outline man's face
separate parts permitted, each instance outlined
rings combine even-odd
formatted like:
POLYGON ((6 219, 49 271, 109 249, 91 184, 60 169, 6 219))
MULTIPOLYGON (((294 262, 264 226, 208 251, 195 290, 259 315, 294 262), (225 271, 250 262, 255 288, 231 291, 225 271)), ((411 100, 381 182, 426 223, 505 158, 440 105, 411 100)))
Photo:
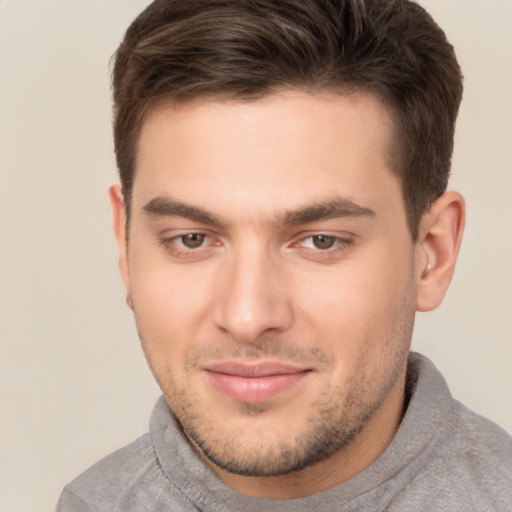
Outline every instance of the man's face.
POLYGON ((216 466, 233 473, 259 476, 284 474, 336 455, 365 431, 375 418, 384 418, 386 409, 401 407, 405 366, 412 330, 415 307, 415 248, 408 230, 400 184, 389 165, 389 117, 386 109, 369 95, 340 96, 287 92, 252 102, 200 101, 153 111, 142 129, 134 186, 125 278, 147 359, 171 407, 194 445, 216 466))

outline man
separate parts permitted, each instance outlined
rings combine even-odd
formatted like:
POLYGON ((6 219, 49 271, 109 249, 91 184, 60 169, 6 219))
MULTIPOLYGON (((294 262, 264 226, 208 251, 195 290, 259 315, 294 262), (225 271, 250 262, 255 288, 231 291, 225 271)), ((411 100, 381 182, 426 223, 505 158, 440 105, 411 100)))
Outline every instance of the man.
POLYGON ((512 506, 512 443, 507 433, 453 400, 441 375, 425 357, 409 353, 415 312, 435 309, 443 299, 455 266, 464 224, 464 201, 457 192, 446 192, 456 116, 462 93, 461 76, 451 45, 427 13, 417 4, 403 0, 156 0, 132 23, 117 53, 113 78, 115 114, 114 135, 121 185, 110 190, 121 272, 147 359, 163 393, 151 417, 150 433, 93 466, 63 490, 58 511, 240 511, 509 510, 512 506))

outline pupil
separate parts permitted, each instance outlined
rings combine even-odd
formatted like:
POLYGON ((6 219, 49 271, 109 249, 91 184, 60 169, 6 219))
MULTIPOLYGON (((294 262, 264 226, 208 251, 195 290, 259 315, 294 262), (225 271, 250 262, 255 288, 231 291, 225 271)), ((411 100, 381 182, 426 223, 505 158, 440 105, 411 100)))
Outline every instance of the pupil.
POLYGON ((183 244, 188 248, 196 248, 200 247, 203 243, 205 238, 204 234, 195 233, 191 233, 184 236, 182 239, 183 244))
POLYGON ((330 236, 322 235, 317 235, 313 237, 313 242, 315 246, 319 249, 328 249, 333 247, 334 243, 334 237, 330 236))

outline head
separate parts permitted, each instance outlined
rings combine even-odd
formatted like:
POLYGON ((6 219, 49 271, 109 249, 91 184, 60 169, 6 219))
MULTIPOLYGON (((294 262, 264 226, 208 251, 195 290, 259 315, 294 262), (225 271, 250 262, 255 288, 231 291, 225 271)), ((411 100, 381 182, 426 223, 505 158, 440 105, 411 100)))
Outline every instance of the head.
POLYGON ((146 355, 154 374, 191 443, 226 483, 255 496, 290 497, 310 493, 353 476, 381 454, 397 427, 403 407, 406 365, 416 309, 430 310, 440 303, 452 275, 462 232, 463 204, 459 195, 446 192, 456 114, 461 94, 460 71, 445 36, 421 7, 406 1, 318 0, 186 0, 156 0, 134 21, 118 51, 114 71, 115 141, 122 186, 111 190, 121 270, 146 355), (270 482, 324 467, 324 476, 308 487, 301 476, 294 487, 270 482))
POLYGON ((156 0, 132 24, 117 52, 113 76, 114 116, 114 132, 117 160, 129 219, 131 193, 135 172, 138 142, 145 119, 157 103, 172 101, 176 104, 198 98, 236 99, 249 101, 265 97, 283 89, 323 92, 345 95, 360 91, 370 92, 388 107, 393 133, 389 150, 393 170, 401 181, 411 235, 416 238, 421 217, 446 189, 449 176, 455 123, 462 94, 461 73, 452 47, 441 30, 427 12, 416 3, 404 0, 285 0, 278 2, 267 0, 246 1, 202 0, 156 0))

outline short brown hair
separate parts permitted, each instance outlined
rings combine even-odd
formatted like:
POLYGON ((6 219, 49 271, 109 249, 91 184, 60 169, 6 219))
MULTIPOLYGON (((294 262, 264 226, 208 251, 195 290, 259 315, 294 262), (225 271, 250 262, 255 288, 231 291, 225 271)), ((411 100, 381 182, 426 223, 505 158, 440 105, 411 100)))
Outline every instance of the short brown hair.
POLYGON ((416 239, 421 216, 446 189, 450 170, 455 122, 462 94, 462 76, 453 50, 444 33, 422 7, 408 0, 155 0, 132 23, 116 53, 113 73, 114 133, 116 157, 129 217, 138 141, 142 126, 152 107, 163 100, 179 102, 202 97, 250 100, 262 97, 283 88, 345 93, 349 90, 365 90, 377 95, 390 109, 393 120, 393 169, 401 180, 411 235, 416 239))

